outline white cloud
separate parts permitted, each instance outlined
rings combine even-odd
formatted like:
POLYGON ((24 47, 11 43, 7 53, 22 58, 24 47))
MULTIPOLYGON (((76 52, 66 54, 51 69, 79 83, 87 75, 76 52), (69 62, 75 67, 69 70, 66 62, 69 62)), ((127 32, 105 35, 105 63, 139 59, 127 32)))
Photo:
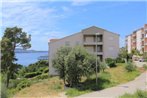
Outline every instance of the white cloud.
POLYGON ((68 12, 72 10, 68 7, 64 6, 61 7, 64 12, 68 12))
POLYGON ((26 32, 32 32, 36 30, 41 30, 39 29, 43 26, 50 28, 52 28, 55 24, 53 23, 56 23, 56 19, 54 17, 55 9, 49 8, 47 9, 39 8, 37 5, 29 3, 5 3, 4 5, 3 3, 2 13, 2 17, 3 25, 4 27, 11 26, 18 26, 22 27, 26 30, 28 31, 26 32))
MULTIPOLYGON (((32 47, 38 47, 38 49, 39 49, 43 48, 34 44, 36 44, 35 42, 41 41, 38 43, 41 43, 46 47, 44 43, 46 43, 50 38, 59 37, 57 38, 61 37, 61 31, 56 27, 59 21, 59 20, 63 19, 66 15, 64 15, 65 9, 66 11, 68 10, 64 8, 64 9, 63 13, 59 13, 57 10, 57 9, 50 7, 42 8, 39 3, 17 3, 5 3, 4 1, 2 8, 2 22, 3 22, 2 26, 3 30, 7 27, 12 27, 17 26, 23 28, 24 31, 32 35, 32 47)), ((0 34, 1 35, 2 35, 2 31, 0 34)))
POLYGON ((12 2, 10 3, 15 2, 15 3, 18 2, 45 2, 50 1, 48 2, 55 1, 57 0, 3 0, 0 2, 10 2, 8 3, 12 2))
POLYGON ((96 0, 72 0, 72 5, 75 6, 83 6, 91 3, 92 2, 96 0))

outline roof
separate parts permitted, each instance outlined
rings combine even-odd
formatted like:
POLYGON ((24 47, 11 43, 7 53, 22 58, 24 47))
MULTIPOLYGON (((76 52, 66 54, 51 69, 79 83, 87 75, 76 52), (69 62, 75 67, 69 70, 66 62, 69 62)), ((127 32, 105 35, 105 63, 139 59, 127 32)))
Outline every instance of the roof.
POLYGON ((68 37, 73 36, 77 34, 82 33, 82 31, 92 28, 96 28, 100 29, 104 31, 106 31, 110 33, 112 33, 119 36, 119 34, 111 32, 105 29, 100 28, 95 26, 91 26, 87 28, 81 30, 81 32, 75 33, 71 35, 64 37, 60 39, 51 39, 49 43, 52 42, 56 42, 56 41, 64 39, 68 37))
POLYGON ((50 42, 54 42, 60 40, 58 39, 50 39, 50 42))
POLYGON ((115 33, 102 28, 96 26, 93 26, 86 28, 82 30, 82 31, 92 28, 96 28, 110 33, 120 36, 120 34, 115 33))
MULTIPOLYGON (((143 30, 145 28, 147 28, 147 24, 144 24, 144 27, 142 27, 133 31, 133 33, 138 32, 136 31, 143 30)), ((129 37, 132 33, 128 35, 129 37)))

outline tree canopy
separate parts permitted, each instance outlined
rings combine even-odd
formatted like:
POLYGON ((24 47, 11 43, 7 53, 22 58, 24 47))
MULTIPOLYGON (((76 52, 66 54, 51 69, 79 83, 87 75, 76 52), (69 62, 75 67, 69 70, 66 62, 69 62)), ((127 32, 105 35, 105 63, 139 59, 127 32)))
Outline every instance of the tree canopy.
POLYGON ((1 41, 1 54, 2 52, 1 56, 2 54, 1 61, 1 65, 2 73, 6 74, 7 78, 6 76, 7 79, 6 80, 7 87, 8 86, 10 77, 16 72, 19 67, 20 69, 20 65, 14 63, 14 61, 16 61, 17 60, 15 56, 15 49, 18 47, 20 47, 24 49, 27 49, 31 47, 30 40, 31 42, 31 35, 27 35, 27 33, 22 31, 22 28, 14 27, 10 28, 6 28, 6 31, 5 29, 4 34, 1 41))
POLYGON ((57 70, 59 73, 60 77, 64 79, 64 80, 70 87, 75 86, 80 82, 82 76, 87 76, 87 77, 91 74, 95 72, 95 60, 96 60, 95 56, 88 53, 83 47, 77 46, 73 48, 67 47, 63 47, 58 50, 56 55, 53 61, 53 65, 57 70))

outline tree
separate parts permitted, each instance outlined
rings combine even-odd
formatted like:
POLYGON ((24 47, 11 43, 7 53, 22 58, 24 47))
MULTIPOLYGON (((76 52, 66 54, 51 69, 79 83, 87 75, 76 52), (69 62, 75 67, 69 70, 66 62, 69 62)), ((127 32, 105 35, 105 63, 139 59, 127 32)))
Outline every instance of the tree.
POLYGON ((1 43, 1 50, 2 54, 1 61, 1 67, 2 73, 6 74, 6 82, 7 88, 9 84, 9 80, 12 75, 14 75, 14 71, 15 73, 16 71, 19 67, 18 64, 14 64, 14 61, 18 60, 15 57, 15 49, 18 47, 22 47, 23 49, 27 49, 31 47, 30 40, 31 42, 31 36, 26 34, 26 32, 24 32, 23 33, 22 28, 14 27, 12 28, 6 28, 6 29, 2 38, 1 43))
POLYGON ((133 48, 131 52, 133 56, 134 55, 141 55, 139 51, 140 50, 134 49, 133 48))
POLYGON ((124 47, 122 47, 121 49, 120 47, 119 56, 121 58, 125 58, 126 59, 128 54, 127 51, 128 50, 124 47))
POLYGON ((105 62, 101 62, 100 65, 100 70, 102 70, 104 72, 107 67, 108 67, 106 63, 105 62))
POLYGON ((64 83, 66 81, 70 87, 75 86, 78 84, 82 76, 87 76, 87 77, 91 74, 95 72, 95 56, 94 56, 90 54, 83 48, 79 46, 77 46, 71 49, 70 47, 66 47, 59 49, 55 58, 53 61, 54 62, 53 64, 55 65, 53 65, 57 70, 59 73, 60 77, 64 79, 64 83))
POLYGON ((53 61, 53 64, 54 66, 57 70, 61 79, 62 77, 64 81, 64 86, 65 84, 65 70, 66 72, 65 67, 65 59, 67 55, 68 55, 71 50, 71 48, 69 47, 61 47, 57 52, 55 57, 53 61))
POLYGON ((94 72, 95 72, 95 60, 94 56, 89 54, 84 48, 77 46, 76 48, 75 46, 66 58, 66 71, 67 69, 66 73, 67 79, 68 84, 72 87, 72 86, 76 86, 79 82, 80 81, 82 76, 88 76, 94 72))

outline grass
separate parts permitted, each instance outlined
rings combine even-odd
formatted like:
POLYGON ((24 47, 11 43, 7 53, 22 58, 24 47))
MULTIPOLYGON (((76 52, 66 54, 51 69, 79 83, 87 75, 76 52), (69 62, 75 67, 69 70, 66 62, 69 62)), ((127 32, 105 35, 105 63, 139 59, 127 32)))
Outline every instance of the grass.
POLYGON ((120 98, 147 98, 147 91, 138 90, 133 94, 129 94, 127 93, 119 97, 120 98))
POLYGON ((46 79, 38 83, 33 84, 29 87, 27 87, 18 92, 14 97, 18 98, 23 97, 28 97, 26 98, 31 97, 35 97, 39 98, 40 97, 44 97, 57 96, 59 92, 63 91, 63 86, 64 88, 63 83, 64 82, 57 77, 52 77, 54 78, 46 79))
POLYGON ((90 92, 98 90, 100 90, 114 86, 119 85, 117 84, 122 84, 132 80, 136 78, 135 77, 139 76, 140 75, 140 71, 138 70, 133 71, 131 72, 127 72, 125 69, 125 64, 123 63, 119 63, 116 65, 118 66, 110 69, 105 70, 105 72, 102 72, 98 73, 98 85, 95 84, 95 74, 93 75, 88 79, 82 78, 85 80, 81 80, 83 81, 78 85, 80 86, 72 88, 66 90, 66 95, 69 97, 73 97, 77 96, 90 92))
MULTIPOLYGON (((95 84, 95 78, 96 80, 95 74, 91 75, 91 77, 87 79, 86 77, 83 77, 80 84, 76 87, 72 88, 69 88, 65 90, 67 96, 69 97, 73 97, 77 96, 94 91, 99 90, 100 90, 114 86, 119 85, 117 84, 122 84, 132 80, 139 75, 140 75, 140 71, 136 70, 137 71, 127 72, 125 69, 125 64, 119 63, 118 66, 110 69, 106 69, 105 72, 102 72, 98 73, 98 85, 95 84)), ((40 80, 36 79, 38 80, 37 82, 33 82, 35 80, 32 80, 32 83, 31 86, 25 88, 19 91, 14 97, 45 97, 58 96, 59 93, 63 91, 64 88, 63 81, 59 79, 59 77, 51 77, 47 79, 40 80)))

